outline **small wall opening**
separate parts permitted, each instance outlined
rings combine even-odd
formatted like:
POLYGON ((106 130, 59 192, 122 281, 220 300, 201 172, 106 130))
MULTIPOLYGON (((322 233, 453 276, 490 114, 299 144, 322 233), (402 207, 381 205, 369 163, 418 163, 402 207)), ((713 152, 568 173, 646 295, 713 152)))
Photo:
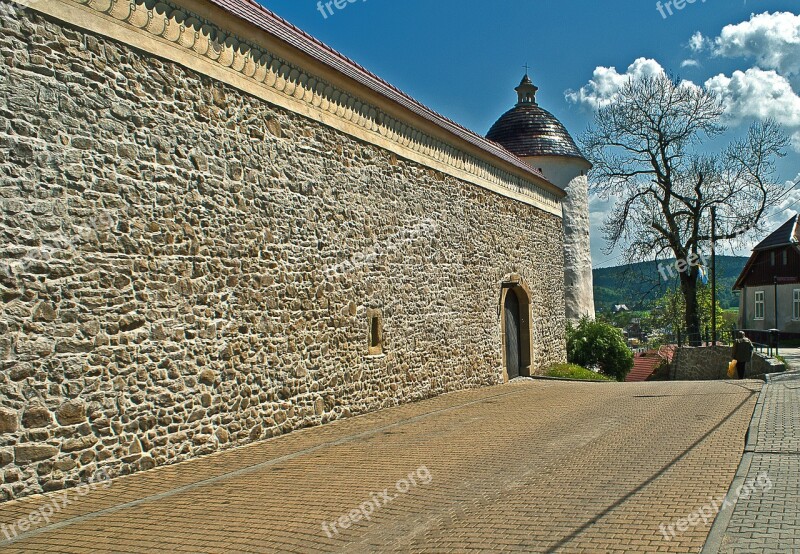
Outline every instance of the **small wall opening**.
POLYGON ((379 355, 383 354, 383 322, 381 314, 379 310, 367 309, 368 325, 368 355, 379 355))

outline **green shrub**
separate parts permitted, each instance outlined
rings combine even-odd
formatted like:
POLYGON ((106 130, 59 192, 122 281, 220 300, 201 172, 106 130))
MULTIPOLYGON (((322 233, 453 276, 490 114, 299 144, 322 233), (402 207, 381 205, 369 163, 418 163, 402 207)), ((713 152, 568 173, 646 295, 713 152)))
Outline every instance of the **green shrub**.
POLYGON ((671 367, 670 363, 665 360, 661 360, 663 361, 657 366, 652 374, 648 377, 647 381, 671 381, 671 367))
POLYGON ((571 364, 557 364, 547 368, 545 375, 549 377, 553 377, 583 380, 610 381, 611 379, 606 376, 577 365, 571 364))
POLYGON ((598 368, 602 373, 619 381, 623 381, 634 365, 634 359, 633 352, 627 347, 622 333, 611 325, 583 318, 575 328, 568 323, 567 332, 567 356, 570 363, 585 367, 598 368))

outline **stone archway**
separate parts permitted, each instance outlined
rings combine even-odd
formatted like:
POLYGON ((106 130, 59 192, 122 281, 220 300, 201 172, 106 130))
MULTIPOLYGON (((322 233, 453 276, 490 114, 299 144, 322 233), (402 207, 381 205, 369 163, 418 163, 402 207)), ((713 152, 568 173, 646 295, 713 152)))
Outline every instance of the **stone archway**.
POLYGON ((500 307, 502 343, 503 375, 506 382, 518 376, 530 376, 532 355, 531 346, 531 311, 530 292, 527 286, 519 275, 511 275, 503 280, 500 307))

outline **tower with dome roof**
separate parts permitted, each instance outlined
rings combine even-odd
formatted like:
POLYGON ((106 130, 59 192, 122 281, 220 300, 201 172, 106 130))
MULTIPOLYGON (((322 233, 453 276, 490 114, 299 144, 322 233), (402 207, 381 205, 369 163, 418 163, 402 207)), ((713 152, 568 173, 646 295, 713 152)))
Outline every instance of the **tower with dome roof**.
POLYGON ((538 89, 526 73, 516 90, 519 102, 510 110, 501 116, 486 135, 488 139, 498 143, 536 169, 540 169, 546 178, 568 194, 563 203, 563 220, 565 251, 565 300, 566 318, 574 321, 586 316, 593 318, 595 314, 594 308, 587 172, 592 168, 591 164, 582 154, 570 134, 557 118, 539 106, 536 99, 538 89))

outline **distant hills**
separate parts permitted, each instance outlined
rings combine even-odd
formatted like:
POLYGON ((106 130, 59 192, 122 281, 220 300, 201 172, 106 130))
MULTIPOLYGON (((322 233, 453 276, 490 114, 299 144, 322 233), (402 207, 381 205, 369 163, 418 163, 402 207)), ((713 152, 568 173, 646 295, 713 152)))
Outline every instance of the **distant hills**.
MULTIPOLYGON (((648 310, 651 306, 652 302, 663 295, 668 288, 679 284, 678 276, 666 282, 659 271, 659 265, 674 267, 675 259, 637 263, 593 270, 595 307, 597 311, 609 311, 614 305, 625 304, 630 310, 648 310)), ((720 306, 724 309, 737 308, 739 303, 738 297, 732 293, 732 288, 747 262, 748 257, 730 256, 717 256, 717 289, 720 306)))

